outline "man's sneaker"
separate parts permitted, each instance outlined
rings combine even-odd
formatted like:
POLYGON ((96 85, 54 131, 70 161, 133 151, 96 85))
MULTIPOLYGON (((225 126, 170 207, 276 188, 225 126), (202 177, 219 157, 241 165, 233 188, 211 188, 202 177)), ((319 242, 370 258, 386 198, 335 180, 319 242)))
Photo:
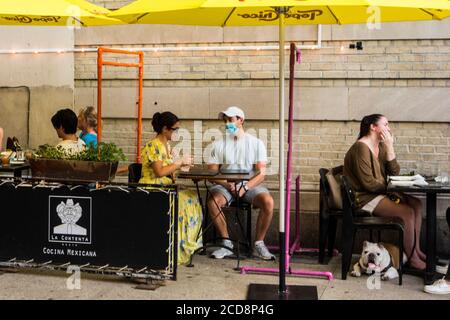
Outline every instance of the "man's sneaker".
POLYGON ((223 244, 226 248, 222 247, 214 251, 211 255, 212 258, 218 259, 222 259, 226 257, 232 256, 234 254, 232 250, 233 249, 233 245, 231 241, 224 240, 223 244))
POLYGON ((435 294, 450 294, 450 286, 444 278, 434 282, 432 285, 427 285, 424 287, 424 291, 428 293, 435 294))
POLYGON ((272 254, 270 252, 263 242, 259 244, 255 244, 253 251, 253 255, 264 260, 275 260, 275 256, 272 254))

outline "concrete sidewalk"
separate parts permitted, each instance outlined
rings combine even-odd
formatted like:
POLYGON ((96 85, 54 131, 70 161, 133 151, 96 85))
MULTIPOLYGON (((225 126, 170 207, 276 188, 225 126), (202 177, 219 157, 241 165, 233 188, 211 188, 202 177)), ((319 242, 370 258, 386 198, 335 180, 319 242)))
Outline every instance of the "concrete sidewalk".
MULTIPOLYGON (((254 283, 278 284, 278 277, 274 275, 248 274, 243 275, 233 269, 236 265, 236 260, 216 260, 203 256, 195 256, 193 269, 181 265, 178 269, 178 281, 166 281, 164 285, 153 291, 135 289, 136 284, 117 277, 109 277, 82 273, 80 290, 67 290, 66 282, 69 275, 62 272, 27 271, 23 270, 17 273, 6 273, 0 276, 0 299, 213 299, 245 299, 248 285, 254 283)), ((315 259, 306 258, 293 258, 292 269, 305 269, 334 272, 335 280, 331 281, 324 279, 287 276, 287 285, 306 285, 317 286, 320 299, 350 300, 354 299, 371 300, 377 299, 394 300, 412 299, 427 300, 450 300, 450 295, 439 296, 423 293, 423 279, 405 274, 402 286, 398 286, 397 280, 383 281, 380 289, 368 290, 367 285, 367 275, 360 278, 348 277, 346 281, 340 280, 340 257, 333 258, 328 265, 318 265, 315 259)), ((240 265, 246 265, 270 267, 278 267, 278 262, 247 259, 240 265)))

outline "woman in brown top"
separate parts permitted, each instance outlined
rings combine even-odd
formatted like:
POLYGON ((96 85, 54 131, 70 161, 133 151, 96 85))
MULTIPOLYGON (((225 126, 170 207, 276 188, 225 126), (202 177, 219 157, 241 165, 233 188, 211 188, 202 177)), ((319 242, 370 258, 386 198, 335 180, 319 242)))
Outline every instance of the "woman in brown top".
POLYGON ((419 199, 405 194, 398 194, 400 202, 391 200, 386 194, 387 184, 387 175, 399 175, 400 168, 397 162, 393 144, 393 139, 387 118, 379 114, 373 114, 364 117, 361 122, 358 140, 351 146, 344 159, 344 175, 347 176, 356 194, 357 205, 363 210, 370 212, 375 216, 388 217, 397 217, 403 220, 405 225, 404 240, 405 253, 410 257, 409 263, 411 267, 421 270, 425 268, 426 255, 420 250, 420 234, 422 218, 422 206, 419 199))

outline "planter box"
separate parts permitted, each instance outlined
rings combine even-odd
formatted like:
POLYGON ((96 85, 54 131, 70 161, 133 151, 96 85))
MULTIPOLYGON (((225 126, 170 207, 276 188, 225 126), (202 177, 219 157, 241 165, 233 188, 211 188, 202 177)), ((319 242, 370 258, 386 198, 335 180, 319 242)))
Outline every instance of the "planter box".
POLYGON ((78 161, 80 160, 59 160, 37 159, 31 159, 29 161, 33 178, 80 182, 109 182, 113 180, 118 166, 118 162, 78 161))

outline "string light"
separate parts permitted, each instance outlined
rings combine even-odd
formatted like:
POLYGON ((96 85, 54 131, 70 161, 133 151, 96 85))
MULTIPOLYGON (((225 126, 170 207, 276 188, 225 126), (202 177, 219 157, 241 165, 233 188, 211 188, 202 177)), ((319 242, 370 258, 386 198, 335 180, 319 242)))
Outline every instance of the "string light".
MULTIPOLYGON (((277 50, 279 49, 278 45, 254 46, 256 45, 230 46, 223 45, 225 46, 182 46, 160 47, 126 48, 122 47, 118 49, 158 53, 159 52, 182 51, 233 51, 254 50, 258 51, 267 50, 277 50)), ((26 54, 33 53, 37 54, 42 53, 74 53, 97 52, 97 48, 86 48, 82 48, 46 49, 33 49, 11 50, 0 50, 0 54, 8 54, 15 53, 26 54)), ((317 35, 317 41, 315 45, 300 45, 296 47, 299 49, 303 49, 310 50, 335 48, 333 47, 322 47, 322 26, 318 24, 317 35)), ((289 50, 290 45, 286 45, 284 50, 289 50)), ((359 46, 356 48, 360 49, 359 46)))
MULTIPOLYGON (((156 53, 160 52, 183 51, 245 51, 253 50, 258 51, 266 50, 271 51, 277 50, 280 48, 276 45, 258 46, 250 45, 252 46, 190 46, 182 47, 178 46, 166 47, 158 47, 128 48, 120 47, 119 49, 133 51, 153 52, 156 53)), ((34 49, 12 50, 0 50, 0 54, 8 54, 15 53, 26 54, 32 53, 36 54, 45 53, 76 53, 97 52, 97 48, 67 48, 61 49, 34 49)), ((298 45, 297 48, 305 50, 328 49, 332 49, 337 47, 315 45, 298 45)), ((345 51, 345 47, 342 45, 338 47, 341 52, 345 51)), ((289 50, 289 45, 285 45, 285 50, 289 50)), ((362 44, 356 47, 361 50, 362 44)), ((351 44, 350 48, 354 48, 351 44)))

